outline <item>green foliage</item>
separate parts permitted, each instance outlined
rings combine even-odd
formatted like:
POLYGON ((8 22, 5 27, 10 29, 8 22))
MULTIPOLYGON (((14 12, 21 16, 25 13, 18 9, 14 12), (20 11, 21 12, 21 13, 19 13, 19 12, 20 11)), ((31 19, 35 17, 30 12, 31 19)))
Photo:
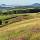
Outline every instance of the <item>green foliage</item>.
POLYGON ((3 14, 1 10, 0 13, 1 16, 3 14))

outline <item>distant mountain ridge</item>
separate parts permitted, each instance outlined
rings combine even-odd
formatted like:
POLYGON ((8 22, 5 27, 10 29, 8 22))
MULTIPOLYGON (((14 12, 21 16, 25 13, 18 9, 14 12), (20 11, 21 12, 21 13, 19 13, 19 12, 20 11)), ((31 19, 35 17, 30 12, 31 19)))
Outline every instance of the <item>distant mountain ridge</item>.
POLYGON ((12 7, 12 5, 1 4, 0 7, 12 7))
MULTIPOLYGON (((39 7, 40 5, 39 3, 35 3, 31 5, 24 5, 26 6, 30 6, 39 7)), ((13 7, 13 5, 11 5, 1 4, 0 7, 13 7)))
POLYGON ((30 6, 32 6, 39 7, 40 5, 39 3, 35 3, 30 6))
POLYGON ((6 9, 11 9, 15 7, 12 5, 1 4, 0 6, 0 10, 3 9, 1 10, 5 9, 8 10, 6 9))
POLYGON ((19 6, 15 6, 18 8, 35 8, 33 7, 37 8, 36 7, 40 8, 40 4, 39 3, 35 3, 31 5, 19 6))
POLYGON ((5 9, 16 8, 32 8, 36 7, 40 8, 40 4, 39 3, 35 3, 31 5, 20 6, 16 6, 10 5, 2 4, 0 5, 0 9, 5 9))

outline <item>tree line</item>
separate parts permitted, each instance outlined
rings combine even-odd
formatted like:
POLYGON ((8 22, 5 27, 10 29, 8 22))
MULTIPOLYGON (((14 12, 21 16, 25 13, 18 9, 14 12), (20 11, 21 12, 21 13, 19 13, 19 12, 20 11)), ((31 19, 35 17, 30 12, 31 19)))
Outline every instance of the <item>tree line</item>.
POLYGON ((40 12, 40 9, 30 9, 22 10, 18 9, 20 10, 15 10, 4 12, 0 11, 0 15, 9 15, 14 14, 18 14, 23 13, 21 14, 26 13, 33 13, 40 12))

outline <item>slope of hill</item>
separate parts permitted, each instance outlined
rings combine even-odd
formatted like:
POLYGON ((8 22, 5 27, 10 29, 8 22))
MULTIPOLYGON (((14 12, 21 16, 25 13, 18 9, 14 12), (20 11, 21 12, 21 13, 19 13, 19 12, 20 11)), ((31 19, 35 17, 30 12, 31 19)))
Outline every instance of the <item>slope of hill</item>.
MULTIPOLYGON (((40 18, 33 18, 34 19, 25 20, 11 24, 8 25, 4 27, 0 28, 0 40, 40 40, 40 18)), ((35 13, 34 16, 36 15, 35 13)), ((38 16, 39 17, 40 17, 40 15, 38 16)))

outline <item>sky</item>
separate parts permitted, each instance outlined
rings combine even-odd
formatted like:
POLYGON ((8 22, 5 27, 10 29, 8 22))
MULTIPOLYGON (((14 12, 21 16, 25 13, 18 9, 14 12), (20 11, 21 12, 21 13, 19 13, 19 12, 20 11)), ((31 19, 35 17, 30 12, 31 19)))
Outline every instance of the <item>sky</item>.
POLYGON ((4 4, 13 5, 17 5, 15 6, 20 5, 30 5, 36 3, 40 3, 40 0, 0 0, 0 4, 4 4))

